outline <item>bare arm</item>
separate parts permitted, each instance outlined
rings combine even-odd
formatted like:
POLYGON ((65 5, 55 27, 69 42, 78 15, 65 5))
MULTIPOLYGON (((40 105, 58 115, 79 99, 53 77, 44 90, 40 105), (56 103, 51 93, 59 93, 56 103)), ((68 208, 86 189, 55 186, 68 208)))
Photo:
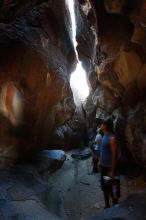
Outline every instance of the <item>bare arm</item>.
POLYGON ((117 157, 116 159, 117 151, 117 141, 115 137, 112 137, 110 141, 111 155, 112 155, 111 168, 109 175, 110 176, 113 178, 114 176, 116 164, 116 161, 117 157))

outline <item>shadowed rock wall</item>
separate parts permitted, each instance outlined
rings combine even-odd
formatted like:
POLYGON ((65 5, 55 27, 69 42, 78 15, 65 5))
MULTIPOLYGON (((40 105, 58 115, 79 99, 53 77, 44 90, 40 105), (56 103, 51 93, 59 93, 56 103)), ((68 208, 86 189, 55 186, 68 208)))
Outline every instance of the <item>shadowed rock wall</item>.
POLYGON ((146 82, 145 78, 146 62, 146 57, 145 53, 146 45, 145 41, 146 21, 146 5, 145 1, 131 0, 118 1, 114 0, 97 1, 93 0, 76 0, 75 8, 77 25, 77 49, 79 57, 87 73, 88 81, 90 88, 90 95, 84 104, 85 114, 82 122, 78 124, 76 116, 74 118, 75 123, 71 120, 74 113, 75 108, 69 83, 69 75, 75 69, 76 59, 71 39, 71 26, 69 14, 65 4, 64 0, 45 1, 41 0, 27 1, 12 1, 0 1, 0 83, 1 91, 0 96, 1 110, 0 137, 0 161, 2 165, 13 163, 16 158, 23 156, 47 146, 54 147, 67 136, 68 140, 72 140, 70 136, 74 137, 74 133, 80 131, 79 127, 83 125, 83 131, 85 124, 92 128, 94 118, 104 118, 108 116, 112 116, 114 120, 116 129, 122 138, 137 162, 145 165, 146 158, 145 135, 146 130, 145 119, 145 100, 146 82), (84 122, 85 117, 88 119, 87 123, 84 122))
MULTIPOLYGON (((117 132, 124 143, 124 145, 127 145, 135 160, 140 164, 146 165, 146 149, 145 140, 146 138, 145 111, 146 71, 146 45, 145 35, 146 31, 146 1, 133 0, 135 1, 125 0, 121 1, 111 0, 98 1, 94 0, 79 0, 80 5, 79 9, 80 13, 77 13, 77 19, 80 21, 79 24, 87 27, 87 23, 95 36, 95 40, 92 39, 92 35, 88 34, 88 38, 86 38, 87 32, 84 35, 84 31, 80 35, 78 31, 78 43, 79 57, 83 62, 88 59, 86 63, 87 68, 86 68, 92 90, 92 95, 88 98, 90 101, 90 108, 94 103, 96 110, 96 114, 92 111, 93 116, 99 119, 105 118, 109 116, 113 118, 117 132), (93 48, 92 44, 96 45, 96 53, 93 48), (87 46, 84 45, 84 39, 86 39, 87 46), (92 65, 92 75, 89 70, 92 65), (90 44, 90 50, 88 47, 90 44)), ((88 113, 88 104, 85 108, 88 113)), ((82 26, 79 30, 83 30, 82 26)))
POLYGON ((69 83, 69 76, 75 67, 76 63, 76 59, 71 39, 70 19, 69 14, 64 1, 62 0, 58 1, 53 1, 0 1, 0 75, 1 98, 5 112, 1 107, 0 122, 0 166, 7 166, 14 162, 19 157, 33 153, 42 148, 48 146, 51 141, 54 130, 59 126, 71 118, 74 112, 74 104, 72 94, 69 83), (21 122, 17 124, 16 112, 18 112, 18 101, 23 107, 23 113, 21 122), (21 101, 17 100, 17 106, 14 102, 15 97, 20 97, 21 101))

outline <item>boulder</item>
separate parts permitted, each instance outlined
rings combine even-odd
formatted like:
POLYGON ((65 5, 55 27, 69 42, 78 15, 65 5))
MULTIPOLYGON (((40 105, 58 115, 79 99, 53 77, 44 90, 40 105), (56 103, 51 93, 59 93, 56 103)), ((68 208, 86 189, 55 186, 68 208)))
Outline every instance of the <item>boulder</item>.
POLYGON ((66 155, 64 151, 62 150, 45 150, 41 151, 35 158, 33 158, 35 161, 37 168, 38 171, 41 172, 48 170, 46 171, 50 172, 48 171, 52 172, 61 167, 66 159, 66 155))

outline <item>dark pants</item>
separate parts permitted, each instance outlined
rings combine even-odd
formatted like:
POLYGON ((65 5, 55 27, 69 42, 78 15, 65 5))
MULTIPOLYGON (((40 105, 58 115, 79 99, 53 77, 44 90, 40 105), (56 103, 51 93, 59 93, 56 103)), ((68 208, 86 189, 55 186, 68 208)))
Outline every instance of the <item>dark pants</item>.
POLYGON ((93 171, 94 173, 98 173, 98 158, 94 157, 93 158, 92 160, 93 164, 93 171))
POLYGON ((109 206, 109 197, 110 195, 113 200, 113 203, 117 203, 118 199, 120 196, 120 179, 118 171, 115 172, 115 177, 113 181, 111 183, 110 179, 109 181, 105 180, 104 176, 108 176, 108 175, 110 168, 108 167, 103 167, 102 165, 101 170, 101 188, 104 193, 105 200, 106 206, 109 206))
POLYGON ((99 155, 98 151, 93 149, 92 152, 92 159, 93 167, 93 171, 94 173, 98 173, 98 167, 99 155))

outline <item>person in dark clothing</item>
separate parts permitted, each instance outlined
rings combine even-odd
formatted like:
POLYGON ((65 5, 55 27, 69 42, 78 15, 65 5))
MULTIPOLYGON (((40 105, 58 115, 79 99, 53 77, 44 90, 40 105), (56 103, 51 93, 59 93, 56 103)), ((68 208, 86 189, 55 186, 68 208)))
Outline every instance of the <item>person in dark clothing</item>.
POLYGON ((101 124, 101 128, 104 133, 103 140, 102 138, 100 153, 99 166, 101 173, 101 188, 103 191, 105 203, 105 208, 109 208, 110 207, 109 198, 110 196, 112 198, 113 204, 114 205, 118 203, 118 199, 120 196, 120 184, 119 175, 116 167, 117 159, 117 140, 114 134, 113 133, 113 124, 111 120, 109 119, 102 122, 104 123, 101 124))

